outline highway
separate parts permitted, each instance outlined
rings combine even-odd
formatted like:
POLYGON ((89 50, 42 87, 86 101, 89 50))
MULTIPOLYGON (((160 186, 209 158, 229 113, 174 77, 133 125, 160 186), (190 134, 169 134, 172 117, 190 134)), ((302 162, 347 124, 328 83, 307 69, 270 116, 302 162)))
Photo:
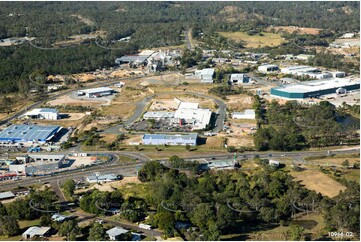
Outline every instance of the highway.
MULTIPOLYGON (((59 173, 51 176, 37 177, 27 177, 17 181, 1 181, 0 191, 8 191, 16 188, 19 186, 29 186, 46 182, 52 182, 58 179, 60 183, 67 179, 78 179, 96 172, 101 172, 102 174, 111 173, 120 174, 124 176, 135 176, 138 170, 142 165, 151 160, 147 155, 140 152, 107 151, 106 154, 113 155, 114 157, 113 161, 109 163, 84 169, 59 173), (137 157, 138 161, 129 163, 118 163, 118 154, 133 157, 137 157)), ((327 150, 317 151, 307 151, 285 152, 248 152, 237 154, 237 159, 251 159, 258 155, 261 158, 291 158, 299 162, 304 162, 303 157, 320 156, 325 156, 335 154, 350 154, 359 153, 360 151, 359 147, 350 149, 338 150, 330 150, 329 154, 327 150)), ((185 160, 191 160, 202 159, 213 160, 230 159, 234 157, 234 153, 227 153, 223 154, 215 154, 199 155, 195 154, 185 160)), ((95 154, 100 152, 86 152, 89 154, 95 154)))

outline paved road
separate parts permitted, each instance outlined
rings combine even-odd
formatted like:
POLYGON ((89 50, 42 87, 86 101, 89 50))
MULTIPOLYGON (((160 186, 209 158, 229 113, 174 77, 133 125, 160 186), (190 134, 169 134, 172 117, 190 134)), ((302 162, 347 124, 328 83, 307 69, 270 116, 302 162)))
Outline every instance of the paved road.
POLYGON ((28 111, 28 110, 36 108, 45 103, 49 101, 57 98, 63 95, 80 90, 84 89, 85 88, 91 88, 100 86, 104 86, 104 87, 113 85, 117 83, 122 80, 134 80, 139 79, 144 77, 144 75, 140 75, 142 76, 132 77, 120 78, 115 81, 113 81, 109 82, 108 80, 100 81, 89 85, 85 87, 78 88, 72 89, 51 95, 50 97, 30 105, 16 113, 0 121, 0 125, 2 125, 15 119, 19 117, 28 111))
POLYGON ((154 97, 163 95, 174 94, 183 94, 194 95, 202 98, 209 99, 213 100, 218 106, 216 121, 216 127, 211 131, 213 132, 217 132, 223 129, 224 120, 226 116, 226 105, 222 100, 206 94, 196 93, 197 92, 183 91, 175 91, 173 92, 167 92, 152 94, 145 97, 136 103, 136 108, 134 114, 129 118, 122 124, 111 127, 101 132, 104 133, 119 134, 124 133, 119 130, 119 129, 124 127, 130 125, 139 119, 145 111, 145 107, 147 106, 148 102, 152 100, 154 97))
POLYGON ((193 50, 194 48, 191 41, 191 29, 188 29, 188 30, 184 32, 185 36, 185 39, 187 47, 189 50, 193 50))
MULTIPOLYGON (((41 183, 50 182, 59 179, 60 183, 67 179, 78 179, 97 171, 103 173, 112 173, 121 174, 125 176, 135 176, 138 168, 151 159, 140 152, 138 152, 139 157, 137 162, 118 164, 120 163, 114 162, 81 170, 70 171, 52 175, 54 176, 34 177, 27 177, 22 180, 1 182, 0 191, 8 191, 16 188, 19 186, 28 186, 38 184, 40 179, 41 183)), ((318 156, 328 155, 327 149, 321 151, 308 151, 286 152, 246 152, 237 155, 239 159, 245 158, 252 158, 257 155, 261 158, 279 158, 283 157, 292 158, 301 162, 303 157, 318 156)), ((218 159, 226 159, 233 158, 235 154, 227 153, 225 154, 214 154, 200 155, 195 154, 191 157, 188 157, 187 160, 200 159, 207 159, 212 160, 213 158, 218 159)), ((360 152, 360 148, 352 148, 354 149, 342 150, 333 150, 328 154, 351 154, 360 152)), ((115 151, 108 154, 116 154, 129 155, 130 152, 115 151)))

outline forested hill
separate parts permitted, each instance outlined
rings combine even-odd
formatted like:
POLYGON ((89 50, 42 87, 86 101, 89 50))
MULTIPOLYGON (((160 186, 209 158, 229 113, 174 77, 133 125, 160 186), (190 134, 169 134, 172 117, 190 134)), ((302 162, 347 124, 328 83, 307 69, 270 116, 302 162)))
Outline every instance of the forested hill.
POLYGON ((196 23, 204 24, 209 23, 221 27, 225 27, 237 24, 237 20, 247 20, 266 25, 290 25, 304 27, 314 27, 339 31, 359 31, 359 2, 248 2, 225 2, 220 2, 0 2, 0 38, 16 36, 23 36, 25 32, 25 26, 29 27, 29 35, 36 36, 45 36, 51 32, 59 38, 72 34, 82 32, 88 32, 92 30, 104 30, 111 33, 117 37, 126 35, 133 32, 137 32, 139 28, 143 31, 149 28, 155 30, 157 26, 151 27, 155 24, 165 24, 176 23, 182 27, 196 23), (92 21, 93 25, 88 25, 72 16, 74 14, 80 15, 92 21))
POLYGON ((99 32, 103 33, 101 37, 104 44, 111 44, 116 40, 128 36, 132 38, 129 44, 123 44, 117 43, 119 50, 115 51, 100 49, 96 47, 93 41, 70 47, 66 50, 43 51, 35 50, 27 43, 12 47, 0 47, 0 92, 16 91, 18 87, 17 81, 25 80, 30 73, 40 68, 51 74, 61 74, 92 70, 97 68, 111 65, 114 61, 114 57, 126 53, 132 53, 138 49, 172 45, 178 45, 183 43, 182 32, 190 27, 200 28, 204 31, 247 31, 255 28, 263 29, 271 25, 291 25, 303 27, 314 27, 326 29, 341 33, 353 31, 359 31, 359 2, 190 2, 67 2, 0 2, 0 39, 25 36, 36 37, 35 44, 44 47, 50 47, 57 42, 67 40, 73 35, 93 33, 100 36, 99 32))

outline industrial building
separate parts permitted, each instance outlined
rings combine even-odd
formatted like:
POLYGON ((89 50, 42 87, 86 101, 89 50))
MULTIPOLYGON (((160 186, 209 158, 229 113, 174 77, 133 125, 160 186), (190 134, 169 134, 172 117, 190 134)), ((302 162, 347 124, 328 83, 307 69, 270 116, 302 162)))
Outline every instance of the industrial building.
POLYGON ((145 112, 143 116, 144 119, 146 120, 150 119, 159 120, 163 119, 174 118, 174 116, 175 112, 158 111, 156 112, 145 112))
POLYGON ((51 228, 52 227, 40 227, 34 226, 29 228, 22 234, 22 238, 26 240, 29 239, 31 239, 35 236, 41 237, 45 237, 50 232, 51 228))
POLYGON ((192 130, 199 130, 206 129, 210 122, 212 114, 212 111, 208 109, 203 109, 199 108, 199 103, 183 102, 179 101, 178 109, 174 112, 159 111, 157 112, 148 112, 144 113, 143 118, 146 120, 152 119, 157 120, 168 119, 172 119, 171 123, 177 123, 181 125, 186 125, 184 124, 192 125, 192 130))
POLYGON ((279 70, 279 67, 277 65, 269 64, 264 64, 266 65, 262 65, 258 67, 258 71, 262 73, 267 73, 274 72, 279 70))
POLYGON ((200 79, 202 83, 213 83, 213 78, 215 71, 214 69, 210 68, 205 68, 207 69, 197 70, 195 72, 195 77, 199 78, 200 79))
POLYGON ((67 160, 65 155, 42 155, 32 154, 28 154, 24 156, 16 157, 16 160, 23 164, 15 164, 9 165, 9 171, 18 173, 16 174, 21 173, 25 175, 30 175, 49 174, 54 172, 63 167, 67 160))
POLYGON ((0 192, 0 201, 2 200, 11 199, 15 197, 16 196, 12 193, 14 192, 8 191, 6 192, 0 192))
POLYGON ((296 65, 298 66, 290 66, 282 68, 281 69, 281 73, 286 74, 297 75, 299 73, 303 72, 314 73, 318 73, 320 72, 319 68, 307 66, 300 66, 296 65))
POLYGON ((52 120, 56 120, 59 118, 59 114, 57 110, 57 109, 44 108, 40 108, 38 109, 34 109, 24 114, 23 117, 31 119, 39 119, 52 120))
POLYGON ((106 231, 106 234, 109 236, 110 240, 115 241, 121 240, 122 235, 126 234, 130 231, 128 230, 127 230, 119 226, 115 227, 106 231))
POLYGON ((250 81, 250 77, 243 73, 234 73, 236 74, 232 74, 230 75, 230 79, 229 81, 231 85, 241 84, 245 83, 249 83, 250 81))
POLYGON ((21 143, 19 142, 44 143, 50 141, 53 137, 57 135, 62 128, 61 126, 50 125, 46 126, 34 125, 24 125, 22 124, 20 125, 15 124, 8 127, 1 132, 0 133, 0 143, 21 143))
POLYGON ((96 98, 110 95, 115 92, 114 91, 113 89, 106 87, 99 87, 101 88, 96 88, 80 90, 78 91, 78 95, 84 95, 89 98, 96 98))
POLYGON ((113 174, 106 174, 102 175, 98 173, 91 175, 86 177, 87 182, 90 183, 97 183, 106 182, 115 181, 120 179, 120 176, 113 174))
POLYGON ((142 140, 143 144, 146 145, 187 145, 196 146, 197 144, 197 140, 198 134, 196 133, 192 133, 190 134, 184 134, 186 135, 178 134, 173 135, 161 134, 147 134, 143 135, 142 140))
POLYGON ((252 109, 247 109, 242 112, 233 112, 232 115, 232 119, 254 119, 256 118, 255 111, 252 109))
POLYGON ((209 109, 189 108, 178 108, 174 114, 174 118, 179 119, 181 124, 191 124, 193 130, 199 130, 206 129, 210 122, 211 117, 212 113, 209 109))
POLYGON ((329 94, 335 94, 339 88, 343 88, 347 90, 347 91, 356 90, 360 89, 360 80, 353 80, 345 78, 335 78, 331 79, 326 79, 313 81, 303 82, 295 84, 285 85, 274 88, 271 88, 271 95, 282 98, 289 99, 300 99, 316 97, 329 94))

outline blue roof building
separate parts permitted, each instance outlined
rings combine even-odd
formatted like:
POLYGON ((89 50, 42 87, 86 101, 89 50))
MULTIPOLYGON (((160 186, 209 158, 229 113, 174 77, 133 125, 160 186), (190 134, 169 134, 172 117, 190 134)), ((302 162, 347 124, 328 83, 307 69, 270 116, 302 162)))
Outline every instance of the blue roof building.
POLYGON ((194 146, 197 145, 197 140, 198 134, 196 133, 193 133, 189 134, 184 134, 186 135, 178 134, 173 135, 163 134, 145 134, 142 139, 144 145, 165 145, 163 144, 170 145, 190 145, 194 146))
POLYGON ((15 124, 8 127, 0 133, 0 142, 7 143, 12 142, 10 143, 21 142, 37 142, 44 143, 52 139, 62 128, 61 126, 50 125, 46 126, 32 125, 19 125, 15 124))

